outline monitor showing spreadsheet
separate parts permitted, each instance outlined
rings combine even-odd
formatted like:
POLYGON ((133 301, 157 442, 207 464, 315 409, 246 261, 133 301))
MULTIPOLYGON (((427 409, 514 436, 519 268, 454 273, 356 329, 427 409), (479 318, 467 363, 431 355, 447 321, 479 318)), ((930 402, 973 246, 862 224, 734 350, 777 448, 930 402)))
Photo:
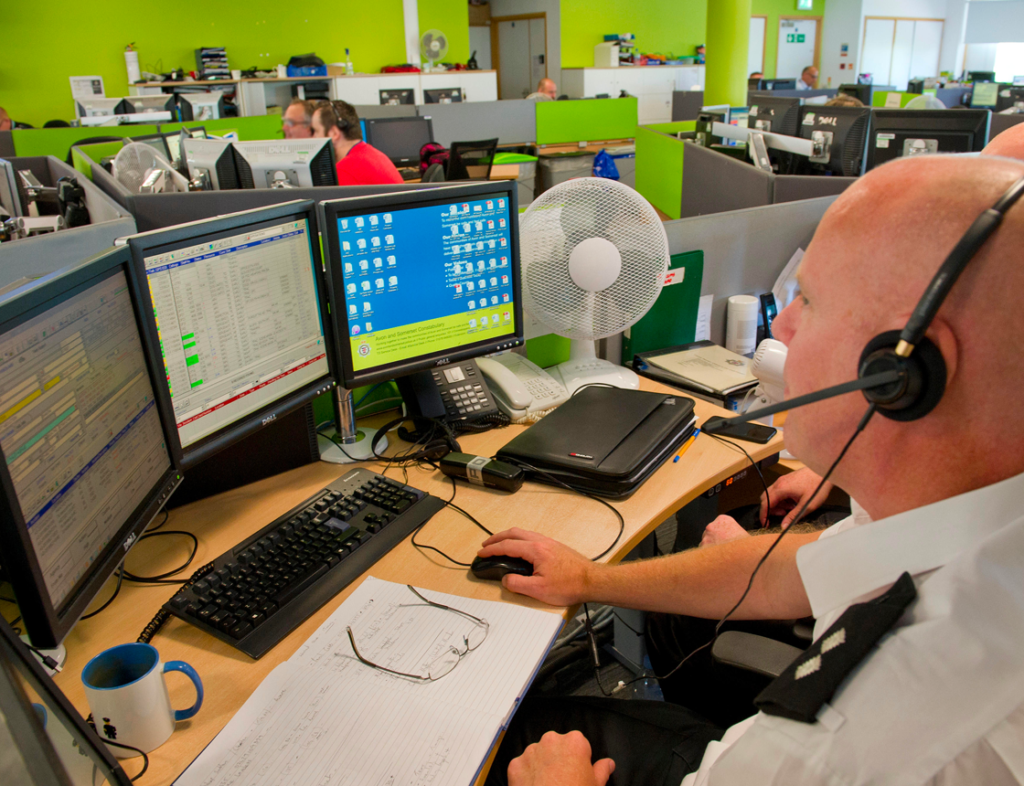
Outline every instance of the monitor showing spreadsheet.
POLYGON ((329 356, 330 343, 324 329, 327 305, 313 203, 304 200, 148 233, 129 240, 151 304, 150 332, 164 361, 166 382, 161 391, 170 401, 184 464, 188 466, 311 399, 333 385, 329 356))

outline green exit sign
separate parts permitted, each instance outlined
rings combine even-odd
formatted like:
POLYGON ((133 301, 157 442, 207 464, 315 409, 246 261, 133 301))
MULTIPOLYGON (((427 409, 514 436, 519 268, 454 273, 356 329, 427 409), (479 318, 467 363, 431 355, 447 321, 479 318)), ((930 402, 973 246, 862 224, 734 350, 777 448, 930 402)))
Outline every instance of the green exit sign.
POLYGON ((813 0, 797 0, 797 10, 813 10, 813 0))

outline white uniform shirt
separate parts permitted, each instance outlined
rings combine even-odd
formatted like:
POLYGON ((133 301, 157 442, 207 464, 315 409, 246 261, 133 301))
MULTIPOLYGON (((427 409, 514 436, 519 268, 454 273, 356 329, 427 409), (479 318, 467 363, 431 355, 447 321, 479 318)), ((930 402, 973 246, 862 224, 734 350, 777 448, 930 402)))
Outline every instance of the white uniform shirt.
POLYGON ((919 594, 898 624, 850 674, 811 725, 761 713, 730 728, 721 742, 709 745, 699 770, 684 779, 683 786, 853 785, 862 784, 1011 786, 1024 781, 1024 475, 873 523, 860 508, 797 553, 797 564, 816 619, 816 639, 852 604, 882 595, 905 570, 912 574, 919 594))
POLYGON ((807 84, 802 78, 798 78, 796 82, 796 90, 808 90, 812 89, 811 85, 807 84))

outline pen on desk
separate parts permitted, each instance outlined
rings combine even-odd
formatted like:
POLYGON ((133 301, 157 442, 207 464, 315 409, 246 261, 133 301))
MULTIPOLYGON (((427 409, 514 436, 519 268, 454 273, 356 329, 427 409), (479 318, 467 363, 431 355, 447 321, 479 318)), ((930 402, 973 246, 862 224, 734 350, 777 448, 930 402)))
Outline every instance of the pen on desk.
POLYGON ((686 452, 696 439, 700 433, 700 429, 696 429, 689 439, 684 444, 677 455, 673 458, 673 463, 678 462, 681 456, 686 452))

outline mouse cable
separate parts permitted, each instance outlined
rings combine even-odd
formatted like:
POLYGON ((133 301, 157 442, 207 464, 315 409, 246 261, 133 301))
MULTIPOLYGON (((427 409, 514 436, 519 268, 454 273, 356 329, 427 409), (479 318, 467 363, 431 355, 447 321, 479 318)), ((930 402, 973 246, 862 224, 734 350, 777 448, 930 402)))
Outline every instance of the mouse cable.
MULTIPOLYGON (((778 544, 792 527, 788 527, 781 531, 753 569, 745 589, 740 598, 734 605, 716 624, 712 638, 707 642, 690 652, 665 675, 654 675, 659 681, 670 678, 688 661, 700 651, 712 647, 720 634, 721 629, 725 622, 729 620, 748 596, 756 576, 778 544)), ((804 503, 794 519, 794 523, 802 518, 811 502, 818 494, 857 438, 861 434, 878 407, 871 403, 837 457, 822 478, 817 487, 804 503)), ((646 678, 638 677, 626 683, 628 685, 646 678)))
POLYGON ((586 497, 607 507, 616 516, 619 526, 618 532, 613 542, 606 549, 590 560, 595 562, 610 553, 618 543, 624 532, 625 522, 621 512, 605 500, 584 490, 575 488, 556 477, 542 470, 536 468, 518 459, 506 458, 498 459, 492 456, 492 459, 503 461, 544 477, 552 483, 570 491, 586 497))
POLYGON ((197 553, 199 546, 198 538, 192 533, 181 530, 169 530, 167 531, 149 532, 141 536, 137 541, 160 536, 184 536, 190 538, 193 544, 189 556, 183 565, 170 571, 153 576, 139 576, 125 570, 124 575, 125 580, 135 583, 146 584, 184 584, 186 579, 169 579, 169 577, 181 572, 191 565, 197 553))
MULTIPOLYGON (((461 514, 490 536, 494 534, 471 514, 459 506, 455 505, 453 501, 457 493, 457 485, 455 477, 448 476, 452 484, 452 496, 447 500, 442 500, 443 504, 461 514)), ((416 542, 416 535, 420 532, 427 522, 423 523, 413 531, 411 542, 416 549, 433 551, 449 561, 461 567, 471 567, 471 563, 464 563, 454 559, 436 547, 416 542)), ((440 467, 432 461, 425 462, 440 472, 440 467)))

